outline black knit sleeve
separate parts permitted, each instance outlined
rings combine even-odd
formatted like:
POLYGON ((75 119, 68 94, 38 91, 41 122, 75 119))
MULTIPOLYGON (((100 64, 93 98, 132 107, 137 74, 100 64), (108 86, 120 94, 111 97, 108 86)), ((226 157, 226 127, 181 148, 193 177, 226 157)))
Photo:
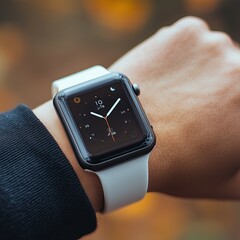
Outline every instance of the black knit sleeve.
POLYGON ((96 227, 96 218, 95 213, 73 169, 53 138, 43 125, 27 106, 21 105, 14 110, 6 113, 0 114, 0 240, 15 239, 21 240, 36 239, 76 239, 84 235, 93 231, 96 227))

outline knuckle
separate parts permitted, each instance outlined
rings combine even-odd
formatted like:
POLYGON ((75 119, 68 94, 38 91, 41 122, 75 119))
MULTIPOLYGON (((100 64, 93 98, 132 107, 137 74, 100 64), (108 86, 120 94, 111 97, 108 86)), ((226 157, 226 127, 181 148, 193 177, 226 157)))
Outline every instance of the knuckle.
POLYGON ((170 29, 170 27, 166 26, 162 27, 156 32, 156 35, 161 35, 161 34, 169 31, 170 29))
POLYGON ((212 32, 212 33, 208 35, 206 43, 207 48, 210 50, 212 50, 220 52, 225 51, 229 49, 229 47, 233 47, 233 42, 229 35, 225 34, 227 33, 219 32, 212 32))
POLYGON ((230 36, 227 34, 223 32, 216 32, 212 34, 215 35, 216 42, 221 45, 225 45, 225 46, 229 45, 233 45, 233 42, 230 36))
POLYGON ((198 33, 204 30, 208 30, 209 28, 207 24, 204 20, 201 19, 196 17, 188 16, 189 17, 185 17, 176 22, 175 25, 177 27, 183 31, 190 31, 196 33, 198 33))

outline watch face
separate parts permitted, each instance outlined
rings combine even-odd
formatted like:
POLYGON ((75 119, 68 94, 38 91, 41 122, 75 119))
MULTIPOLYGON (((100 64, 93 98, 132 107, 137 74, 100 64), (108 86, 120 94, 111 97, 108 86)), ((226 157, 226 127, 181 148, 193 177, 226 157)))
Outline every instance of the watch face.
MULTIPOLYGON (((149 133, 139 111, 141 107, 136 105, 137 102, 132 100, 134 94, 132 88, 127 87, 126 82, 114 79, 100 84, 90 85, 76 90, 76 87, 73 92, 70 91, 64 99, 64 104, 70 117, 72 120, 70 126, 72 132, 74 132, 75 137, 82 141, 78 145, 78 149, 83 153, 87 153, 81 155, 84 161, 90 164, 97 164, 105 162, 114 157, 125 154, 145 145, 147 140, 149 137, 149 133)), ((78 142, 75 138, 74 143, 78 142)))

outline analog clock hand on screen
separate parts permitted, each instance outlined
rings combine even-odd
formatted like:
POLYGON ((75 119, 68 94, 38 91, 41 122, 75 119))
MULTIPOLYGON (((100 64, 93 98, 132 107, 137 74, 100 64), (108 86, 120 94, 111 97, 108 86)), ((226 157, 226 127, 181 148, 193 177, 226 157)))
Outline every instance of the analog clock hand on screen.
POLYGON ((107 125, 109 132, 111 135, 113 141, 115 142, 115 138, 114 138, 112 130, 110 126, 107 117, 108 119, 108 117, 112 112, 121 100, 121 98, 118 98, 114 104, 113 105, 108 112, 104 118, 102 115, 92 112, 90 112, 90 114, 99 118, 103 118, 105 121, 107 125))

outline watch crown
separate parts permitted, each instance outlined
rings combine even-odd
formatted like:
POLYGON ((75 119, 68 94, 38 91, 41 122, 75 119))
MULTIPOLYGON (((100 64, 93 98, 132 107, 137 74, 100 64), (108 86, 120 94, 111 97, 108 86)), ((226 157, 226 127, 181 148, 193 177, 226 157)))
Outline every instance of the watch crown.
POLYGON ((132 86, 133 89, 136 95, 139 96, 140 94, 140 89, 137 83, 134 83, 132 86))

